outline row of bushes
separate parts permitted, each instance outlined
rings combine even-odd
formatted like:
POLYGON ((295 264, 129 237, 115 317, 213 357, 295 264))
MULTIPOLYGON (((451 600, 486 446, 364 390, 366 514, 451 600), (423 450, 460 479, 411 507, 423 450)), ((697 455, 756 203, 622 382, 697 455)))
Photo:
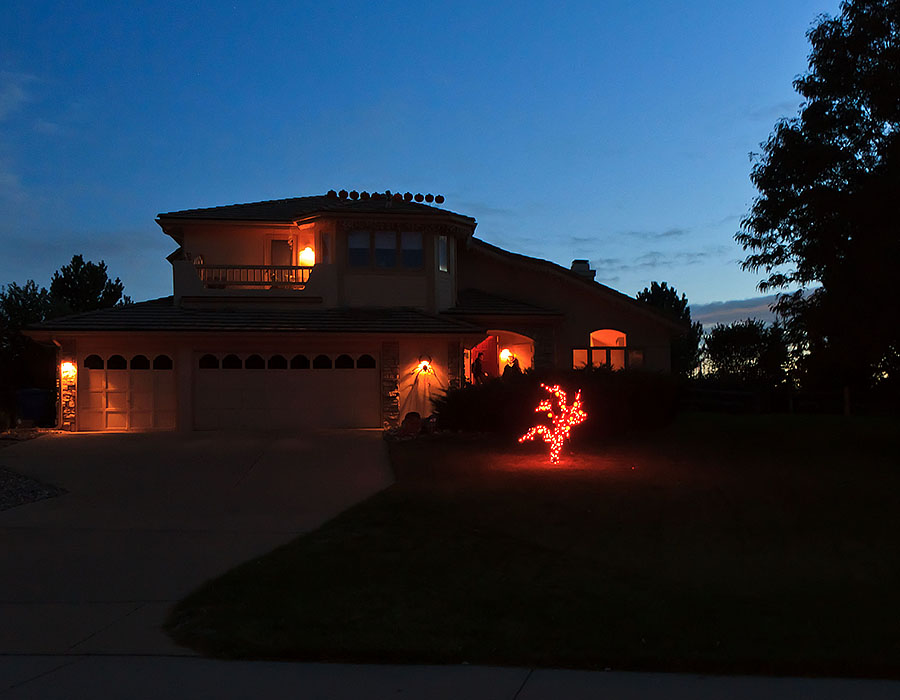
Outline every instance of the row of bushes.
POLYGON ((582 440, 601 439, 630 432, 658 428, 670 422, 676 410, 677 383, 674 378, 659 374, 634 371, 614 372, 603 369, 532 371, 450 391, 433 403, 440 429, 493 433, 509 437, 518 437, 537 423, 545 422, 545 416, 535 414, 535 408, 548 394, 540 385, 558 385, 568 392, 569 403, 573 400, 577 391, 581 390, 583 406, 589 418, 572 433, 573 439, 582 440))

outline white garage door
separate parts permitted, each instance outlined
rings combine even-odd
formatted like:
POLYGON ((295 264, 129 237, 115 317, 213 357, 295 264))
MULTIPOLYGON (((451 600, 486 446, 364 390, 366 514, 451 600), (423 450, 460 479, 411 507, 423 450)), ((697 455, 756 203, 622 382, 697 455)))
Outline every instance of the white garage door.
POLYGON ((84 357, 79 364, 77 406, 79 430, 88 431, 123 430, 174 430, 176 421, 176 386, 172 359, 167 355, 152 355, 136 354, 128 358, 120 354, 106 355, 92 354, 84 357))
POLYGON ((293 353, 275 354, 199 354, 195 357, 194 428, 201 430, 238 428, 273 429, 290 429, 304 426, 334 428, 340 427, 357 428, 380 427, 379 376, 374 353, 293 353))

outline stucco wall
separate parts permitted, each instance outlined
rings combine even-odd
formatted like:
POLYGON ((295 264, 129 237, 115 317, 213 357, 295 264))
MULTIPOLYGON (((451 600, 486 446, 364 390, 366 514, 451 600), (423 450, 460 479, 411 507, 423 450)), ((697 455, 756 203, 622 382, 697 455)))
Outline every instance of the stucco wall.
MULTIPOLYGON (((573 280, 504 260, 471 247, 459 261, 459 289, 475 288, 513 299, 518 299, 548 309, 562 311, 565 315, 552 330, 553 364, 560 367, 571 367, 572 348, 589 346, 591 332, 603 328, 615 329, 626 333, 628 347, 644 349, 644 369, 666 372, 670 370, 670 331, 668 326, 634 308, 625 300, 594 292, 578 280, 573 280)), ((548 338, 536 339, 535 362, 539 366, 545 363, 548 338)), ((525 326, 508 328, 534 337, 525 326)), ((540 335, 548 335, 545 329, 540 335)))

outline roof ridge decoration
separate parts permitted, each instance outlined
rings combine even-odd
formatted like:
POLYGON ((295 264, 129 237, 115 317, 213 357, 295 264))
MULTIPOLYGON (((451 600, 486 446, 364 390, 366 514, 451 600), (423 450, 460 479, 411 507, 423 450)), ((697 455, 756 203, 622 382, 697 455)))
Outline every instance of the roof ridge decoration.
POLYGON ((355 190, 349 191, 343 189, 338 192, 333 189, 327 192, 325 196, 330 199, 336 199, 345 200, 348 198, 355 201, 360 199, 363 201, 385 199, 391 201, 399 201, 423 203, 423 201, 429 203, 443 204, 446 199, 442 194, 434 195, 430 193, 423 195, 420 192, 414 195, 408 191, 403 195, 398 192, 394 193, 390 190, 386 190, 384 193, 363 191, 359 192, 355 190))

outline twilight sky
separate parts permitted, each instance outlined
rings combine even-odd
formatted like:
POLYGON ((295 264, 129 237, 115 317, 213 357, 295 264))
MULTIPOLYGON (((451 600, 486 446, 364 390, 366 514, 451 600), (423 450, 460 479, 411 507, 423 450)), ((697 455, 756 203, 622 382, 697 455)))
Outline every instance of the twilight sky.
POLYGON ((605 2, 299 2, 91 3, 6 0, 0 32, 0 284, 32 278, 42 284, 75 253, 106 262, 136 301, 171 294, 171 268, 164 258, 176 246, 153 222, 158 212, 324 193, 330 189, 444 193, 446 208, 477 218, 476 236, 507 249, 568 265, 573 258, 589 258, 600 281, 633 296, 652 280, 669 281, 695 305, 755 297, 757 276, 738 269, 743 252, 732 238, 754 197, 748 153, 758 150, 779 117, 796 115, 799 102, 790 81, 806 69, 806 30, 819 12, 837 13, 839 0, 713 0, 605 2))

